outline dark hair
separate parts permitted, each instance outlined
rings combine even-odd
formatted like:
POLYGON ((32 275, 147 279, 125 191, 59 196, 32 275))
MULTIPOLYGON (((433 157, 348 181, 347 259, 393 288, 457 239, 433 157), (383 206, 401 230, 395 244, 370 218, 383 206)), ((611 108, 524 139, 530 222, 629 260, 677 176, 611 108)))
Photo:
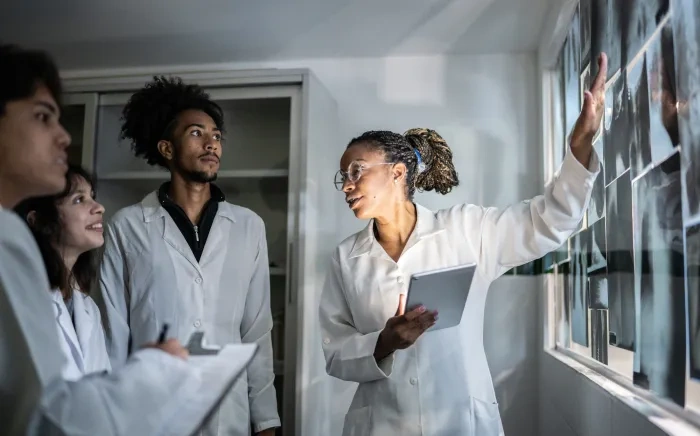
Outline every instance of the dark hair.
POLYGON ((384 153, 386 162, 403 163, 407 169, 406 179, 407 197, 412 199, 416 189, 420 191, 436 191, 442 194, 448 194, 451 189, 459 184, 458 176, 452 161, 452 152, 444 139, 435 131, 423 128, 415 128, 407 130, 403 135, 389 131, 368 131, 350 141, 347 148, 358 144, 362 144, 376 149, 384 153), (424 170, 419 172, 417 152, 425 166, 424 170))
POLYGON ((26 50, 14 45, 6 45, 0 44, 0 117, 4 114, 7 103, 32 97, 40 86, 46 86, 60 107, 62 90, 58 69, 49 55, 42 51, 26 50))
POLYGON ((71 272, 67 271, 64 261, 57 247, 61 247, 64 237, 64 229, 58 209, 59 202, 74 192, 77 178, 83 178, 94 188, 94 180, 90 174, 81 167, 70 164, 66 176, 66 189, 58 195, 31 198, 23 201, 14 210, 27 222, 42 254, 51 288, 59 288, 66 299, 72 295, 72 282, 74 281, 82 292, 89 293, 97 276, 97 250, 91 250, 81 254, 76 261, 71 272), (30 212, 34 212, 30 223, 29 216, 30 212))
POLYGON ((209 99, 209 95, 198 85, 185 85, 180 78, 167 78, 163 76, 155 76, 153 81, 131 96, 122 113, 122 123, 120 139, 129 139, 135 156, 145 158, 149 165, 158 165, 167 168, 167 162, 157 149, 157 145, 160 140, 171 140, 176 126, 176 117, 185 110, 201 110, 211 117, 218 128, 223 132, 224 128, 224 121, 223 112, 219 105, 209 99))

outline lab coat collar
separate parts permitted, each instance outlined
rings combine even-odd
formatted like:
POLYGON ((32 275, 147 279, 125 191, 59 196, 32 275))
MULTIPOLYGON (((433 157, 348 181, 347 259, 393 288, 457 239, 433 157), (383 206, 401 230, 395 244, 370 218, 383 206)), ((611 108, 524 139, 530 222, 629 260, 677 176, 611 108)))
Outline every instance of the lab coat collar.
MULTIPOLYGON (((163 234, 163 239, 190 262, 189 263, 197 270, 198 274, 202 275, 200 263, 196 260, 180 231, 175 223, 172 219, 164 219, 163 234)), ((144 220, 147 223, 157 219, 169 217, 169 214, 161 204, 158 198, 158 191, 153 191, 142 200, 141 204, 144 220)), ((219 204, 216 216, 225 218, 235 223, 236 221, 236 212, 235 207, 231 204, 224 201, 219 204)), ((201 261, 205 258, 208 251, 206 244, 201 261)), ((212 235, 216 227, 216 217, 210 234, 212 235)))
MULTIPOLYGON (((167 216, 167 212, 158 199, 158 191, 153 191, 144 198, 141 203, 144 221, 148 223, 156 219, 167 216)), ((224 201, 220 202, 216 217, 220 216, 226 218, 235 223, 236 222, 235 209, 231 204, 224 201)))
MULTIPOLYGON (((84 354, 81 347, 81 343, 76 333, 77 328, 73 325, 70 314, 66 306, 61 292, 56 289, 51 292, 51 294, 55 308, 54 313, 62 334, 65 338, 70 347, 70 351, 74 358, 74 360, 81 372, 84 372, 84 354)), ((77 314, 78 308, 74 301, 74 313, 77 314)), ((76 326, 80 326, 76 318, 76 326)), ((84 305, 80 310, 84 311, 84 305)), ((75 298, 77 294, 72 297, 75 298)))
MULTIPOLYGON (((410 237, 404 250, 404 252, 421 240, 432 236, 445 230, 444 226, 437 218, 434 212, 416 203, 417 215, 417 221, 413 232, 410 237)), ((353 258, 367 254, 373 257, 382 257, 387 256, 384 250, 375 238, 373 229, 374 225, 374 220, 370 220, 369 224, 362 231, 358 233, 355 243, 348 257, 353 258)))
POLYGON ((144 221, 148 223, 156 219, 166 216, 167 212, 160 203, 158 199, 157 191, 153 191, 144 198, 141 203, 144 221))
POLYGON ((74 308, 75 328, 82 352, 84 356, 90 356, 90 351, 88 348, 91 343, 91 338, 93 333, 94 319, 85 301, 88 296, 78 290, 73 290, 73 302, 74 308))
POLYGON ((227 202, 221 202, 217 211, 217 215, 228 219, 234 223, 236 223, 236 216, 235 207, 231 204, 227 202))

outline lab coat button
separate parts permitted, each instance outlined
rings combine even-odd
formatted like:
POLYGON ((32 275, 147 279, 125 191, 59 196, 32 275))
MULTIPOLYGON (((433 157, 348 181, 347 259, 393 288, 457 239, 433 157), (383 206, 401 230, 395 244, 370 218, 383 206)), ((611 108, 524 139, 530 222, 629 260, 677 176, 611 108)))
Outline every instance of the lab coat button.
POLYGON ((323 341, 324 344, 327 345, 330 343, 330 339, 328 338, 324 338, 323 341))
POLYGON ((418 378, 412 377, 410 380, 411 385, 416 385, 418 380, 416 379, 418 378))
POLYGON ((397 278, 397 281, 399 284, 403 284, 404 282, 403 276, 402 278, 401 276, 397 278))
POLYGON ((199 328, 201 325, 201 321, 198 319, 193 323, 196 328, 199 328))
POLYGON ((195 280, 195 281, 197 284, 201 284, 202 283, 202 279, 201 277, 197 277, 195 280))

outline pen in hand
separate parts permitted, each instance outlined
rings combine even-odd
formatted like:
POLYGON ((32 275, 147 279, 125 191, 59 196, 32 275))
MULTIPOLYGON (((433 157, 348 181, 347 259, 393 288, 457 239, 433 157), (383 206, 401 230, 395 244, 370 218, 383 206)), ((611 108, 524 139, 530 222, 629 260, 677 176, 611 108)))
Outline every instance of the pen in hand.
POLYGON ((158 344, 162 344, 165 342, 168 329, 169 329, 169 325, 168 323, 164 323, 163 327, 160 334, 158 338, 158 344))
POLYGON ((143 345, 146 348, 153 348, 158 349, 173 356, 186 360, 189 355, 188 350, 181 345, 177 339, 173 338, 167 339, 167 334, 169 327, 168 323, 164 324, 157 340, 157 342, 143 345))

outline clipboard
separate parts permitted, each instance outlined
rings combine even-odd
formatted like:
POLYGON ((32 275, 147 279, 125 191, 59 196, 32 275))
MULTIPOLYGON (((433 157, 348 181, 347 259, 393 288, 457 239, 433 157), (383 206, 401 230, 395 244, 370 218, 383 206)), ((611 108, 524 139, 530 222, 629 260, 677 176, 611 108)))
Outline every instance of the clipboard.
POLYGON ((223 347, 213 355, 201 355, 189 358, 188 363, 193 366, 198 373, 201 386, 195 392, 191 392, 187 400, 179 405, 160 430, 159 435, 199 435, 202 428, 215 413, 235 382, 244 374, 246 368, 254 356, 258 348, 257 344, 230 344, 223 347))
POLYGON ((217 345, 212 345, 206 344, 204 337, 204 331, 195 331, 190 337, 187 343, 186 347, 188 351, 191 356, 206 356, 217 355, 221 351, 222 347, 217 345))

